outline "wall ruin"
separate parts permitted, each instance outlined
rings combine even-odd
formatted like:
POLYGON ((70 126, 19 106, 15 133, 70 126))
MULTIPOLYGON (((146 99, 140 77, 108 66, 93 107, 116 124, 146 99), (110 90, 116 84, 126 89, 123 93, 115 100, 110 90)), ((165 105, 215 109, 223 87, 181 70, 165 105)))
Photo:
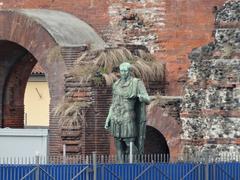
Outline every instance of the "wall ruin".
POLYGON ((240 50, 240 13, 239 15, 240 4, 240 0, 236 0, 232 1, 228 1, 224 6, 217 10, 216 15, 216 28, 214 34, 215 39, 212 43, 193 50, 189 56, 191 60, 191 65, 188 74, 188 80, 185 89, 185 93, 183 101, 181 116, 183 133, 181 135, 184 145, 183 153, 184 152, 223 155, 225 153, 231 152, 240 153, 240 125, 240 115, 239 111, 240 105, 239 97, 240 89, 239 82, 240 84, 240 50))

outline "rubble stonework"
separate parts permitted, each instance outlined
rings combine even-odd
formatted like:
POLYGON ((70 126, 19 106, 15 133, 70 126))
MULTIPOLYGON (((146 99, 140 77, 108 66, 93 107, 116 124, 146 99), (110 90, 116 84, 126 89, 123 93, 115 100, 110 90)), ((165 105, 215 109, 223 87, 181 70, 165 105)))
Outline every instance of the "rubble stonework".
POLYGON ((213 153, 219 155, 229 152, 240 152, 240 98, 240 28, 240 15, 239 11, 240 7, 240 0, 233 0, 225 3, 223 7, 216 12, 216 29, 214 33, 215 38, 214 42, 202 47, 193 50, 189 57, 191 60, 191 65, 188 74, 188 80, 185 89, 185 94, 183 100, 181 116, 183 133, 182 131, 181 137, 184 145, 183 148, 183 152, 194 153, 198 152, 205 153, 213 153))
POLYGON ((110 25, 110 29, 108 29, 112 32, 106 35, 112 34, 106 38, 109 40, 106 41, 116 44, 129 44, 142 45, 146 46, 151 53, 158 52, 160 49, 157 32, 165 26, 165 2, 163 1, 159 2, 158 5, 154 4, 154 6, 146 7, 149 2, 141 1, 140 7, 129 7, 130 4, 136 4, 136 1, 127 1, 127 3, 121 2, 123 3, 114 3, 109 6, 110 25))
POLYGON ((195 155, 197 157, 202 157, 202 158, 206 157, 217 158, 222 157, 222 158, 226 157, 229 161, 230 159, 235 160, 237 160, 233 158, 240 153, 240 151, 238 145, 232 144, 231 145, 227 144, 207 144, 203 146, 203 147, 191 145, 186 145, 185 148, 184 155, 186 152, 186 155, 190 153, 191 154, 195 155))

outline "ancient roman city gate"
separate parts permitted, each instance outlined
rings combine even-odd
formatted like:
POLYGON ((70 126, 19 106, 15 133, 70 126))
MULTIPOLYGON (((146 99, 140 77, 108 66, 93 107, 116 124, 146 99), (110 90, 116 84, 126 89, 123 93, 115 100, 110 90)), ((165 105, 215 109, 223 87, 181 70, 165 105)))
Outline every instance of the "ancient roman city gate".
MULTIPOLYGON (((70 154, 89 153, 93 151, 104 154, 109 153, 109 138, 103 127, 105 117, 107 113, 111 98, 111 89, 104 86, 100 87, 93 87, 90 85, 84 85, 70 76, 66 75, 75 65, 76 60, 87 51, 91 51, 103 50, 105 47, 105 43, 90 26, 72 15, 60 11, 31 9, 5 10, 0 11, 0 74, 1 72, 0 81, 0 107, 0 127, 23 128, 24 110, 24 93, 27 81, 32 69, 37 62, 41 65, 45 72, 49 86, 50 94, 50 103, 49 114, 50 118, 49 127, 49 153, 53 155, 61 153, 62 149, 62 143, 67 144, 67 152, 70 154), (94 99, 94 107, 90 109, 86 115, 86 119, 83 126, 79 126, 69 131, 63 128, 59 127, 59 118, 54 111, 56 107, 67 94, 72 96, 74 100, 83 98, 94 99)), ((180 147, 179 134, 181 129, 175 118, 168 117, 162 115, 162 111, 158 110, 151 114, 148 123, 147 133, 150 133, 146 141, 150 148, 146 148, 148 152, 157 153, 168 153, 178 155, 180 147), (158 151, 152 151, 154 146, 158 149, 163 149, 158 151)), ((150 89, 156 92, 160 90, 164 93, 164 88, 160 82, 153 82, 150 89)))
POLYGON ((64 12, 49 10, 26 9, 22 10, 4 10, 0 11, 0 69, 1 76, 0 77, 0 107, 0 127, 23 128, 24 104, 24 94, 27 81, 32 69, 37 62, 42 66, 46 73, 46 77, 49 84, 50 95, 51 99, 50 104, 50 120, 49 124, 50 130, 49 142, 50 148, 50 153, 54 153, 59 151, 58 145, 60 140, 58 129, 58 122, 53 112, 54 107, 64 94, 64 73, 68 68, 72 66, 73 62, 81 51, 86 50, 86 44, 88 44, 90 49, 97 50, 103 48, 105 44, 104 42, 91 27, 84 22, 73 16, 64 12), (58 53, 61 53, 63 59, 59 59, 58 53))

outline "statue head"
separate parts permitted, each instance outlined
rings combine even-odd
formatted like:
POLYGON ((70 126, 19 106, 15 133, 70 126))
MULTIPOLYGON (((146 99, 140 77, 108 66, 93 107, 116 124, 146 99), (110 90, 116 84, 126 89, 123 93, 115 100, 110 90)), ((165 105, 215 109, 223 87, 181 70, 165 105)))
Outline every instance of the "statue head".
POLYGON ((121 64, 119 68, 120 70, 121 79, 126 80, 127 80, 130 75, 130 71, 131 65, 130 63, 125 62, 121 64))

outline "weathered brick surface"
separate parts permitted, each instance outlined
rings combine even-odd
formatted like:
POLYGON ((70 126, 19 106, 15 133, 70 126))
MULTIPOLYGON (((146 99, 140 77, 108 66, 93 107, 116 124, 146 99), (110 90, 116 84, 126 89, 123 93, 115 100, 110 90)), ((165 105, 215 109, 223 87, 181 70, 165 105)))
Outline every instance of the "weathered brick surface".
POLYGON ((5 88, 3 100, 3 117, 2 126, 4 127, 19 128, 23 128, 24 126, 24 121, 23 123, 24 115, 24 98, 25 88, 30 74, 32 70, 32 69, 36 63, 37 62, 35 58, 29 54, 24 55, 21 59, 17 59, 16 58, 15 65, 11 70, 10 75, 9 75, 5 84, 4 87, 5 88), (28 64, 28 66, 25 65, 28 64), (21 73, 24 72, 26 73, 21 73))
MULTIPOLYGON (((0 88, 0 92, 2 95, 4 94, 9 95, 4 97, 2 96, 0 98, 1 102, 5 101, 5 104, 9 106, 10 104, 14 104, 14 97, 18 97, 19 89, 20 91, 21 87, 18 88, 17 92, 14 92, 16 83, 16 82, 13 81, 16 79, 20 80, 20 77, 18 77, 19 73, 21 74, 21 73, 18 69, 18 72, 14 72, 12 69, 13 74, 10 78, 10 76, 8 73, 9 69, 15 65, 17 57, 21 56, 21 58, 23 58, 23 56, 26 52, 27 51, 22 51, 21 46, 20 48, 17 44, 8 42, 1 45, 0 52, 1 58, 2 56, 1 65, 1 69, 0 73, 1 73, 0 83, 1 87, 8 86, 4 89, 5 88, 0 88), (11 83, 8 83, 6 86, 6 79, 10 79, 11 83), (12 50, 10 49, 14 49, 15 51, 15 53, 13 57, 12 55, 12 50), (7 89, 7 90, 5 93, 4 91, 7 89)), ((16 126, 22 127, 23 125, 23 121, 21 120, 16 126)), ((3 107, 1 103, 2 108, 0 110, 1 117, 3 117, 3 115, 2 111, 4 106, 3 107)), ((0 121, 1 128, 3 125, 3 121, 0 121)), ((4 110, 9 112, 10 109, 9 108, 7 109, 4 110)), ((22 103, 17 103, 21 106, 22 106, 22 103)), ((22 60, 18 58, 19 62, 22 60)), ((21 65, 18 66, 21 67, 21 65)))
POLYGON ((0 64, 0 67, 5 70, 1 71, 2 75, 0 79, 1 87, 1 93, 5 99, 4 99, 2 108, 4 113, 0 112, 3 118, 0 123, 2 127, 23 127, 24 114, 23 105, 23 101, 26 83, 33 67, 37 60, 39 63, 47 73, 47 77, 49 85, 51 99, 49 112, 50 116, 50 126, 49 143, 50 153, 54 153, 59 152, 59 130, 58 119, 54 114, 54 109, 57 103, 62 96, 64 91, 63 85, 64 75, 61 73, 65 71, 65 66, 63 61, 59 61, 53 60, 46 55, 56 46, 56 43, 46 30, 37 23, 13 11, 10 12, 1 12, 0 24, 1 22, 0 30, 1 46, 1 54, 2 60, 0 64), (24 62, 22 60, 28 55, 33 58, 25 58, 24 62))
POLYGON ((179 81, 184 77, 189 66, 189 61, 187 55, 194 48, 206 44, 212 40, 212 32, 214 28, 214 16, 213 11, 215 6, 221 6, 226 0, 203 1, 187 0, 180 1, 172 0, 168 1, 164 0, 147 1, 128 1, 116 0, 112 1, 106 0, 102 1, 92 0, 86 0, 80 1, 76 0, 70 1, 61 0, 55 1, 43 0, 39 1, 35 0, 24 0, 20 1, 10 0, 2 2, 1 9, 12 8, 44 8, 65 11, 75 15, 89 24, 102 36, 105 41, 115 43, 133 43, 145 45, 158 59, 164 61, 167 69, 166 77, 169 84, 166 91, 168 95, 178 95, 182 94, 182 82, 179 81))
MULTIPOLYGON (((183 84, 186 79, 186 74, 190 64, 187 54, 194 48, 208 43, 213 39, 212 34, 214 27, 214 13, 213 15, 214 6, 218 6, 223 4, 225 0, 204 1, 186 0, 179 1, 173 0, 154 0, 136 1, 130 0, 126 1, 120 0, 106 1, 88 0, 73 0, 69 1, 63 0, 30 0, 23 0, 19 1, 11 0, 0 2, 0 8, 4 9, 11 8, 43 8, 64 11, 73 14, 91 25, 100 35, 106 42, 114 44, 131 43, 144 45, 158 59, 166 63, 166 83, 164 89, 166 95, 182 95, 183 84)), ((50 108, 50 153, 58 151, 60 140, 58 122, 58 118, 54 114, 54 108, 63 94, 64 88, 60 88, 55 84, 63 85, 63 75, 59 79, 55 78, 57 73, 63 72, 68 68, 72 66, 78 54, 82 50, 74 49, 74 56, 68 56, 68 50, 63 50, 62 54, 64 58, 71 57, 66 61, 64 66, 56 62, 50 65, 46 60, 47 58, 44 50, 54 46, 54 42, 48 38, 43 29, 35 26, 28 25, 19 27, 13 35, 10 34, 9 22, 14 22, 11 24, 25 24, 24 19, 20 18, 15 19, 11 16, 4 19, 0 19, 1 24, 0 31, 4 31, 5 37, 10 40, 17 42, 28 49, 48 72, 51 99, 50 108), (35 41, 31 43, 29 37, 36 37, 35 41), (56 66, 55 70, 48 67, 56 66), (39 45, 44 42, 45 46, 39 45)), ((161 126, 161 123, 169 122, 167 117, 161 121, 156 121, 156 126, 161 126)), ((219 26, 225 24, 222 21, 218 21, 219 26)), ((215 52, 216 57, 222 52, 215 52)), ((101 122, 94 127, 101 127, 101 122)), ((205 87, 205 81, 200 85, 205 87)), ((233 75, 229 75, 229 78, 236 77, 233 75)), ((79 147, 74 150, 80 151, 79 147)), ((79 92, 76 96, 80 98, 79 92)), ((232 24, 236 27, 236 22, 232 24)), ((171 132, 175 129, 172 127, 171 132)), ((93 146, 89 147, 90 150, 93 146)))
MULTIPOLYGON (((147 118, 148 118, 147 125, 151 127, 153 127, 157 130, 162 134, 166 141, 168 150, 171 157, 171 158, 176 159, 179 155, 181 152, 182 147, 181 143, 180 134, 182 130, 181 125, 180 116, 179 111, 180 113, 180 106, 181 100, 178 98, 172 98, 171 101, 167 102, 167 103, 160 106, 158 106, 152 109, 148 109, 147 118)), ((146 146, 147 147, 145 147, 147 151, 152 152, 154 151, 154 146, 152 146, 152 150, 149 146, 148 148, 147 145, 148 145, 152 144, 150 142, 146 142, 146 146)), ((158 137, 152 137, 151 141, 148 136, 146 139, 153 142, 159 144, 155 141, 158 137)), ((159 150, 165 149, 166 148, 164 143, 163 141, 162 146, 159 150)), ((157 146, 156 144, 155 147, 157 146)))

